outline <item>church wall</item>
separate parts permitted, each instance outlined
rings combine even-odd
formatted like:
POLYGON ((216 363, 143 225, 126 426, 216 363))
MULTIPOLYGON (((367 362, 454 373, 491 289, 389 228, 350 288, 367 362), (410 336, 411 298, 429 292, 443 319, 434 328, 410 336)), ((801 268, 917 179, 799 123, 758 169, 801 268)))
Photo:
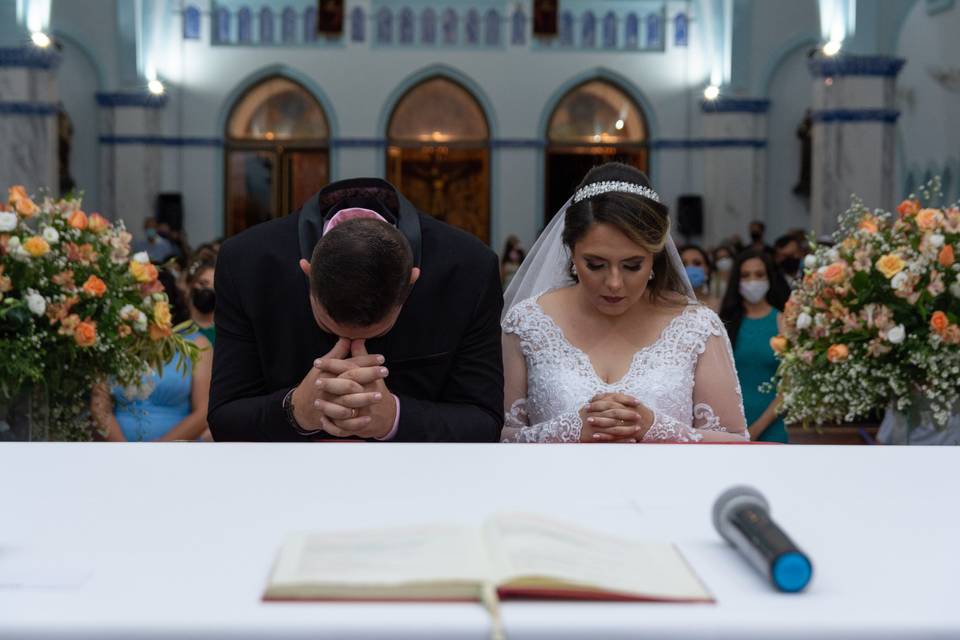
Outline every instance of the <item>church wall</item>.
POLYGON ((901 147, 898 184, 903 196, 924 183, 928 176, 940 175, 944 178, 947 201, 953 202, 960 198, 960 131, 956 124, 960 119, 960 52, 956 45, 956 34, 960 32, 960 6, 956 3, 940 3, 949 7, 938 13, 928 12, 928 2, 917 2, 907 18, 899 35, 897 55, 908 60, 898 80, 898 104, 901 114, 898 124, 898 141, 901 147), (944 72, 947 76, 938 81, 936 75, 944 72))

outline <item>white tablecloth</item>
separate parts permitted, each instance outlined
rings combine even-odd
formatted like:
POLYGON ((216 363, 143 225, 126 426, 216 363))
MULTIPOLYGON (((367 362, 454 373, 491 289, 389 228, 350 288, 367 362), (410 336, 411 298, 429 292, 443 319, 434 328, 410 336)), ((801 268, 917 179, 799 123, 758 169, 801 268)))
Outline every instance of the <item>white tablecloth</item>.
POLYGON ((508 638, 710 637, 715 638, 960 638, 960 614, 956 594, 960 572, 960 448, 718 446, 331 444, 304 445, 208 444, 136 445, 0 444, 0 577, 26 571, 40 584, 0 588, 0 638, 255 638, 487 638, 490 630, 488 614, 476 604, 261 603, 261 591, 284 534, 292 530, 378 527, 429 521, 476 523, 497 510, 523 509, 640 539, 675 541, 718 600, 715 605, 627 603, 504 602, 503 615, 508 638), (709 519, 712 501, 733 483, 751 483, 768 495, 775 518, 815 562, 815 577, 808 591, 799 595, 777 594, 717 536, 709 519))

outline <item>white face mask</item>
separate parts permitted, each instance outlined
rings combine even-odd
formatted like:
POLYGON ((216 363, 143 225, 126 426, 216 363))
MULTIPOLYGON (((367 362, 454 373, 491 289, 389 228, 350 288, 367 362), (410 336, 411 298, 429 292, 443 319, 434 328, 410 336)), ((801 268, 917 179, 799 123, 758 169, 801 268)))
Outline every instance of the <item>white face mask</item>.
POLYGON ((723 257, 716 261, 717 270, 723 272, 729 272, 732 268, 734 262, 732 258, 727 257, 723 257))
POLYGON ((764 299, 770 287, 769 280, 765 279, 764 280, 740 281, 739 290, 742 297, 752 304, 755 304, 764 299))

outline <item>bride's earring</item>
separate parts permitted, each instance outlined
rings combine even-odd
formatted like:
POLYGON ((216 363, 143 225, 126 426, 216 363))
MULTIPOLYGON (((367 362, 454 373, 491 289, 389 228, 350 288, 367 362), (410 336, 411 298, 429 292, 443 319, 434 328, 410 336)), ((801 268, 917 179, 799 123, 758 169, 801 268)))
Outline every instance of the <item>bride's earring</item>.
POLYGON ((572 274, 575 278, 578 277, 578 272, 575 264, 571 265, 571 272, 572 274))
POLYGON ((653 281, 655 274, 654 270, 651 269, 649 280, 653 281))

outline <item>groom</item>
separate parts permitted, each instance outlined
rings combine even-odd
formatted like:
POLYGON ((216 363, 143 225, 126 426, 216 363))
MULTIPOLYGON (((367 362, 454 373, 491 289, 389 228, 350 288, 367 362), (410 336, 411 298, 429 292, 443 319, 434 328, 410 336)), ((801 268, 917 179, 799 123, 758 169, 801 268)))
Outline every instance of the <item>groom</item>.
POLYGON ((502 300, 497 257, 477 239, 417 211, 392 185, 380 179, 360 178, 333 183, 311 198, 298 213, 257 226, 225 242, 220 252, 215 277, 217 331, 208 421, 215 440, 298 441, 338 438, 409 441, 497 441, 503 421, 503 381, 500 323, 502 300))

